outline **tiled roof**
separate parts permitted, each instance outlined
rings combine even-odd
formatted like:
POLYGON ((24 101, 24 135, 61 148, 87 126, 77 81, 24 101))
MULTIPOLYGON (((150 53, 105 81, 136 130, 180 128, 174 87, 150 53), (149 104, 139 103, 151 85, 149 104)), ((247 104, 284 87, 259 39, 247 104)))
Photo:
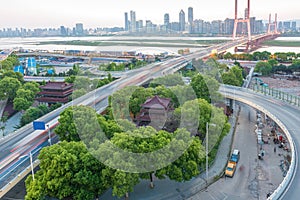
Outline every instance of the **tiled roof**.
POLYGON ((153 97, 146 100, 145 103, 141 105, 142 107, 151 108, 162 108, 162 107, 166 109, 167 109, 169 104, 170 104, 170 99, 168 98, 161 98, 157 95, 153 97))
POLYGON ((49 81, 45 86, 40 86, 41 89, 49 89, 58 90, 62 90, 67 89, 73 87, 73 84, 71 84, 64 82, 53 82, 49 81))

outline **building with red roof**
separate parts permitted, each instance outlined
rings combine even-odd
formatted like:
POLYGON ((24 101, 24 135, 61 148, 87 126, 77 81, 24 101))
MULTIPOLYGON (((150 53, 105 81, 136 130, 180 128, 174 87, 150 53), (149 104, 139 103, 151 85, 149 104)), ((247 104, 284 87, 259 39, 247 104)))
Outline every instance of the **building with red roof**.
POLYGON ((71 84, 64 82, 53 82, 49 81, 46 85, 39 87, 43 90, 37 94, 39 97, 35 99, 40 103, 45 103, 49 105, 57 103, 67 103, 70 99, 70 95, 72 94, 73 90, 73 84, 71 84))
POLYGON ((162 98, 158 96, 154 96, 154 97, 147 99, 144 104, 141 105, 141 107, 140 114, 136 117, 137 123, 140 126, 150 125, 159 130, 164 128, 166 122, 169 120, 172 113, 174 109, 171 100, 168 98, 162 98))

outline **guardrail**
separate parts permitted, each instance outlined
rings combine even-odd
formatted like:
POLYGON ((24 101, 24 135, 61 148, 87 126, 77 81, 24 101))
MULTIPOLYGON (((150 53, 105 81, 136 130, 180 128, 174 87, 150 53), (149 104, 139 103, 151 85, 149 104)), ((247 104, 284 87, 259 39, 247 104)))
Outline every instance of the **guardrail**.
POLYGON ((242 98, 237 97, 226 94, 226 98, 228 98, 236 100, 246 104, 257 109, 266 114, 280 127, 285 134, 289 142, 291 148, 291 152, 292 156, 290 166, 288 171, 286 175, 283 180, 278 187, 272 194, 268 199, 269 200, 278 199, 283 195, 294 176, 295 170, 297 166, 297 153, 296 151, 294 142, 290 134, 290 133, 284 124, 274 115, 267 110, 260 106, 242 98))
POLYGON ((265 95, 268 95, 281 100, 295 106, 300 107, 300 97, 295 95, 290 94, 286 92, 284 92, 280 90, 275 89, 260 85, 256 84, 254 85, 253 85, 251 89, 256 92, 259 92, 265 95))

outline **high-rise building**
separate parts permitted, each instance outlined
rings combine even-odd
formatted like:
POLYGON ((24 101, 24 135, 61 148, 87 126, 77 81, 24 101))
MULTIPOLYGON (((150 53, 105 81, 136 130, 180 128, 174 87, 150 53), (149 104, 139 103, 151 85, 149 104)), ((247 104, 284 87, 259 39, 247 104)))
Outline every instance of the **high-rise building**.
POLYGON ((131 24, 130 22, 131 27, 130 28, 130 32, 136 32, 136 16, 135 11, 130 11, 130 20, 131 24))
POLYGON ((61 26, 60 29, 60 35, 63 36, 67 36, 67 31, 65 27, 63 26, 61 26))
POLYGON ((224 22, 224 34, 228 35, 232 35, 233 34, 234 24, 234 19, 232 19, 226 18, 224 22))
POLYGON ((256 20, 255 23, 255 27, 256 33, 259 33, 257 34, 263 33, 264 29, 264 25, 262 20, 256 20))
POLYGON ((297 30, 296 25, 296 21, 293 21, 291 27, 292 30, 295 31, 297 30))
POLYGON ((188 20, 189 24, 193 24, 193 9, 194 8, 190 7, 188 9, 188 20))
POLYGON ((183 10, 181 10, 179 14, 179 31, 185 31, 185 14, 183 10))
POLYGON ((83 24, 81 23, 77 23, 75 29, 76 35, 81 36, 85 35, 84 34, 83 24))
POLYGON ((278 30, 282 31, 283 29, 283 24, 281 20, 278 24, 278 30))
POLYGON ((128 31, 129 29, 129 23, 128 18, 128 14, 129 13, 125 12, 125 31, 128 31))
POLYGON ((167 12, 165 15, 164 13, 164 25, 167 26, 168 26, 170 22, 169 15, 167 12))
POLYGON ((291 25, 290 21, 285 21, 284 20, 283 25, 285 31, 290 30, 291 26, 291 25))
POLYGON ((256 34, 257 32, 256 26, 255 25, 256 17, 250 17, 250 26, 251 34, 256 34))
POLYGON ((176 31, 180 31, 180 24, 177 22, 172 22, 170 25, 171 30, 176 31))
POLYGON ((214 34, 220 34, 221 32, 221 20, 213 20, 211 23, 211 33, 214 34))
POLYGON ((194 21, 194 33, 198 33, 202 34, 203 32, 203 25, 204 21, 200 19, 198 19, 194 21))
POLYGON ((136 28, 137 26, 137 32, 142 32, 143 30, 143 20, 138 20, 137 23, 136 28))

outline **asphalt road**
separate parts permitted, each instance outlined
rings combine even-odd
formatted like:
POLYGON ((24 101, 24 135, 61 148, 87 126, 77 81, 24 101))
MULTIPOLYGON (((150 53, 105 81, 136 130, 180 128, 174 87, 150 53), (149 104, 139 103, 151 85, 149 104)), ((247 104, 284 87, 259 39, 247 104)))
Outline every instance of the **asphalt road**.
MULTIPOLYGON (((231 89, 227 90, 227 88, 224 92, 232 95, 236 95, 237 97, 245 99, 254 103, 264 108, 270 112, 279 119, 280 119, 283 124, 287 127, 294 141, 296 152, 298 152, 300 140, 300 135, 297 133, 300 129, 300 113, 299 108, 288 104, 279 100, 274 99, 268 96, 243 89, 233 90, 231 89)), ((286 191, 282 199, 288 200, 299 199, 300 193, 300 168, 297 164, 296 169, 295 176, 291 183, 289 187, 286 191)), ((299 158, 297 156, 297 163, 299 158)))

